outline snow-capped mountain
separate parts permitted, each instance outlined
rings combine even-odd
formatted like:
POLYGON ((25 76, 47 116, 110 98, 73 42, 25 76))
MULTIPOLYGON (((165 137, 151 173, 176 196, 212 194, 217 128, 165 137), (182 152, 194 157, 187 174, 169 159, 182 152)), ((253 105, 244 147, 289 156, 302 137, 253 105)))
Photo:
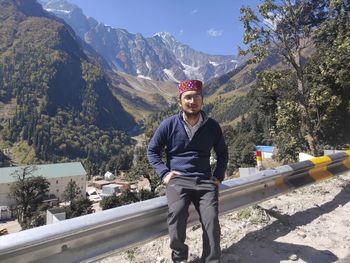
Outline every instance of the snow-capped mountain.
POLYGON ((115 70, 124 72, 131 75, 154 80, 163 80, 179 81, 188 78, 196 78, 204 81, 224 74, 237 67, 237 59, 233 56, 211 55, 196 51, 188 46, 177 41, 173 36, 166 32, 155 33, 152 37, 147 38, 138 33, 133 34, 124 29, 114 28, 99 22, 93 18, 85 16, 80 8, 63 0, 53 0, 46 2, 42 2, 44 9, 65 20, 74 30, 78 36, 95 49, 115 70))

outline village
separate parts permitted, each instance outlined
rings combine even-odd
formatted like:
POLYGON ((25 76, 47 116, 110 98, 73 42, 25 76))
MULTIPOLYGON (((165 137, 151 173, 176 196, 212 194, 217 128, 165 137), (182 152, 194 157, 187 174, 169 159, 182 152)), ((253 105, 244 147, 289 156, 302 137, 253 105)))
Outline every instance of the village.
POLYGON ((61 208, 67 206, 70 202, 64 202, 63 194, 69 182, 75 182, 82 196, 88 198, 92 203, 92 208, 94 212, 102 211, 100 203, 104 198, 112 196, 120 196, 124 191, 136 192, 142 189, 148 189, 147 180, 140 180, 136 182, 131 182, 124 179, 121 171, 118 177, 114 173, 107 171, 102 177, 101 175, 93 176, 89 181, 86 171, 80 162, 73 162, 69 163, 49 164, 30 166, 10 167, 0 168, 0 235, 14 233, 22 230, 16 219, 16 204, 10 193, 11 186, 16 180, 14 174, 23 172, 23 169, 34 167, 31 176, 44 176, 50 184, 49 189, 42 202, 49 205, 50 209, 47 210, 46 221, 46 225, 67 219, 61 208))

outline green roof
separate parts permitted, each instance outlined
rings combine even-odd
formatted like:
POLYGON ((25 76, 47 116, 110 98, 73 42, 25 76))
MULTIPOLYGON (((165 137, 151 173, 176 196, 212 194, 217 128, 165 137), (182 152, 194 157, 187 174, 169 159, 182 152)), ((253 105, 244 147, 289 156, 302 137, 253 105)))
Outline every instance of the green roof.
POLYGON ((17 172, 15 171, 22 172, 24 167, 33 166, 36 168, 31 174, 33 176, 42 176, 46 178, 51 178, 64 177, 82 175, 86 175, 86 171, 80 162, 73 162, 69 163, 48 164, 40 165, 31 165, 14 167, 10 167, 0 168, 0 183, 11 183, 17 180, 13 175, 17 172))

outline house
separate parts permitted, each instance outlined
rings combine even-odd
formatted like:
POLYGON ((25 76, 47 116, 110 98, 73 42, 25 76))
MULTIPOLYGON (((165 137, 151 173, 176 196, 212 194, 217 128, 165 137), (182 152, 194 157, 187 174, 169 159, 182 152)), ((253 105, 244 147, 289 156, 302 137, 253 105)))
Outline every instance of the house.
POLYGON ((256 151, 262 152, 261 153, 262 160, 263 159, 271 159, 274 151, 275 149, 275 147, 273 146, 260 145, 256 145, 256 151))
POLYGON ((83 196, 86 196, 86 182, 87 174, 84 168, 80 162, 72 162, 70 163, 47 164, 39 165, 31 165, 15 167, 10 167, 0 168, 0 206, 9 206, 14 205, 14 200, 9 197, 11 184, 17 180, 14 175, 23 171, 23 168, 30 166, 35 168, 31 174, 31 176, 42 176, 46 178, 50 184, 49 189, 48 196, 55 195, 57 198, 62 199, 62 195, 66 188, 68 183, 74 180, 80 189, 83 196))

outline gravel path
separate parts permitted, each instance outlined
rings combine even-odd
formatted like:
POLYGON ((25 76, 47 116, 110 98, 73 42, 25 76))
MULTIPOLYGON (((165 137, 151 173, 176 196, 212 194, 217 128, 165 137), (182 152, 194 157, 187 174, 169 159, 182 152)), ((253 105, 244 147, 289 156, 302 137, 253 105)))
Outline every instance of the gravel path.
MULTIPOLYGON (((299 189, 264 202, 260 204, 221 216, 220 220, 222 236, 221 240, 222 252, 222 263, 266 263, 289 262, 325 263, 332 262, 350 263, 350 174, 348 174, 313 185, 299 189)), ((123 263, 147 263, 151 262, 162 263, 170 263, 170 250, 168 246, 168 240, 166 236, 151 242, 104 259, 99 262, 104 263, 110 263, 114 262, 123 263)), ((187 243, 190 248, 190 262, 195 263, 199 262, 198 258, 201 253, 201 229, 198 224, 187 230, 188 234, 187 243)))

